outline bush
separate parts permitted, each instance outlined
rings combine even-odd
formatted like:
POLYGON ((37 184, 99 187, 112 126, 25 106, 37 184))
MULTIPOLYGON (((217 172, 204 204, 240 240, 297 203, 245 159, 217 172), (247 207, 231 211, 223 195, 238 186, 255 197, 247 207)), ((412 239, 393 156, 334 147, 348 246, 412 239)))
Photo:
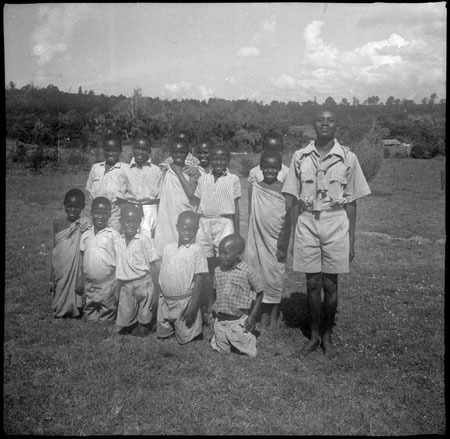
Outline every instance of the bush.
POLYGON ((66 164, 74 167, 89 168, 90 166, 90 161, 89 154, 77 149, 74 149, 69 151, 65 159, 66 164))
POLYGON ((233 154, 230 161, 229 167, 231 172, 236 174, 241 177, 248 177, 249 173, 251 169, 259 164, 260 156, 259 154, 233 154))
POLYGON ((412 158, 423 159, 429 159, 434 157, 437 153, 436 149, 431 149, 422 145, 418 144, 419 145, 414 145, 411 149, 410 155, 412 158))
POLYGON ((356 154, 365 177, 368 182, 374 179, 378 172, 383 162, 384 150, 383 142, 373 126, 369 133, 363 137, 363 139, 350 149, 356 154))

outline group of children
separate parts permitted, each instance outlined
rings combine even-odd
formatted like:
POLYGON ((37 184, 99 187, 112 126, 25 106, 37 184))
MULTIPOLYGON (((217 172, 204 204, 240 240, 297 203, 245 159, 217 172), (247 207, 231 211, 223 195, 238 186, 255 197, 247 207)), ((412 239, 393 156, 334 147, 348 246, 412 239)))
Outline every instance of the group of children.
POLYGON ((91 219, 80 217, 85 205, 84 192, 78 189, 68 191, 63 201, 67 218, 55 220, 50 289, 54 296, 52 304, 55 317, 84 317, 90 320, 116 323, 120 334, 147 335, 156 327, 156 337, 163 339, 174 335, 181 345, 201 337, 203 323, 213 327, 212 348, 220 352, 229 352, 233 349, 252 357, 256 356, 256 338, 254 331, 257 319, 263 329, 274 328, 278 320, 280 303, 284 285, 284 267, 289 239, 290 223, 281 189, 287 168, 281 163, 282 136, 276 133, 269 133, 264 139, 260 165, 250 171, 249 226, 247 245, 240 235, 239 203, 241 188, 239 177, 229 171, 230 153, 226 146, 214 145, 211 139, 203 139, 197 144, 196 157, 192 155, 185 133, 171 139, 170 157, 158 166, 151 162, 151 140, 142 134, 133 139, 133 156, 129 164, 118 161, 123 147, 120 136, 112 134, 106 136, 103 143, 105 161, 92 165, 86 186, 91 201, 91 219))

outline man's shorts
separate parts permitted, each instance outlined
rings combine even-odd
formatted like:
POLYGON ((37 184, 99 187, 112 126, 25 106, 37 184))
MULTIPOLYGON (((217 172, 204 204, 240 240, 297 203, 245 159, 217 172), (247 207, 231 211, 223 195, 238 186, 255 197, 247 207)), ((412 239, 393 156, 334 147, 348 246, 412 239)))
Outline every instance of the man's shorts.
POLYGON ((157 315, 157 324, 156 335, 160 338, 167 338, 175 334, 177 340, 179 344, 186 344, 202 333, 202 318, 200 308, 198 311, 196 319, 190 328, 187 327, 185 321, 181 319, 182 315, 189 305, 191 297, 180 299, 169 299, 160 294, 157 315))
POLYGON ((232 218, 222 217, 200 217, 199 228, 196 239, 196 243, 202 246, 204 252, 207 257, 210 258, 218 255, 218 248, 222 239, 227 236, 234 233, 234 224, 232 218))
POLYGON ((151 308, 151 302, 154 291, 153 283, 150 275, 143 278, 131 281, 123 281, 120 292, 116 324, 121 327, 128 327, 138 322, 142 324, 147 324, 151 322, 153 314, 153 310, 151 308))
POLYGON ((293 270, 308 273, 317 273, 321 272, 333 274, 345 273, 349 273, 349 221, 345 210, 341 209, 334 211, 323 211, 318 214, 307 212, 303 212, 299 215, 295 233, 293 253, 293 270))
POLYGON ((116 281, 113 273, 111 277, 101 282, 97 282, 86 279, 85 284, 85 293, 86 303, 84 309, 84 313, 88 320, 107 322, 113 322, 116 320, 117 306, 117 302, 115 296, 115 291, 116 281))
POLYGON ((245 329, 244 325, 248 315, 244 314, 242 317, 236 320, 225 320, 219 321, 216 317, 214 324, 214 334, 211 340, 211 345, 214 350, 223 353, 229 353, 232 345, 242 353, 255 358, 257 354, 256 343, 256 336, 252 333, 245 329))

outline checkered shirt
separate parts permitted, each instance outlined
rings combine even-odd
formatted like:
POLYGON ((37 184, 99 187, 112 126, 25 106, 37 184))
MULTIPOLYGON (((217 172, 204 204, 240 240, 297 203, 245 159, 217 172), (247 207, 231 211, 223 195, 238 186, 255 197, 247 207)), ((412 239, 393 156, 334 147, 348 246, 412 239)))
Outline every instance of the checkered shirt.
POLYGON ((214 312, 227 314, 239 317, 243 315, 245 310, 249 310, 252 302, 255 298, 255 293, 260 293, 263 289, 262 280, 245 262, 241 261, 230 270, 224 271, 219 267, 215 268, 214 287, 216 291, 216 300, 212 308, 214 312))

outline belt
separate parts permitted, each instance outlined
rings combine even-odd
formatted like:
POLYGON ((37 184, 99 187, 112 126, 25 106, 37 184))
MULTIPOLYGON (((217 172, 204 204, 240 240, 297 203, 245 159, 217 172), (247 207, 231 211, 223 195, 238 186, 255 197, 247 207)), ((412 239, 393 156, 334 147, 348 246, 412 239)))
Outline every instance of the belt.
POLYGON ((229 214, 211 215, 207 215, 201 214, 200 216, 203 218, 221 218, 221 217, 229 219, 233 219, 233 214, 229 214))
POLYGON ((145 205, 154 205, 159 203, 159 199, 153 199, 155 200, 145 201, 144 202, 138 201, 128 201, 133 204, 142 206, 145 205))
POLYGON ((243 316, 236 316, 223 313, 219 313, 214 313, 218 320, 219 321, 229 321, 238 320, 243 316))
POLYGON ((308 214, 315 217, 315 219, 321 218, 319 217, 323 215, 327 216, 331 214, 338 213, 345 209, 342 207, 339 208, 335 209, 325 209, 321 211, 315 211, 305 210, 300 213, 303 214, 308 214))

